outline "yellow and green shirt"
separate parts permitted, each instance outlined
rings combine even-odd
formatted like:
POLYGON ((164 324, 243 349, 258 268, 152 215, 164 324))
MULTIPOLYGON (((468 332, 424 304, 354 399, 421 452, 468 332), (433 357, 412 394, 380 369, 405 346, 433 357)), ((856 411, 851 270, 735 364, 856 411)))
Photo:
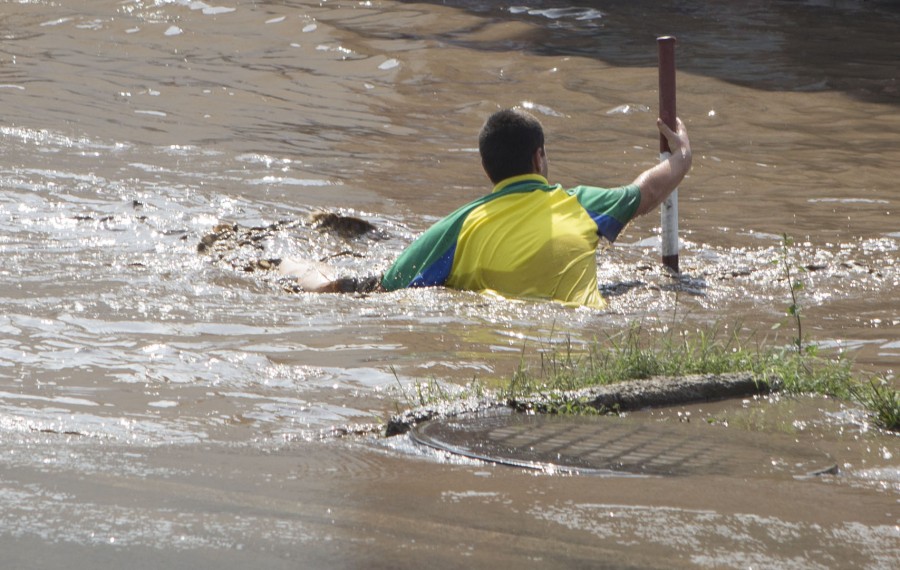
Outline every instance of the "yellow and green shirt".
POLYGON ((598 290, 595 254, 600 235, 612 243, 634 215, 640 202, 640 190, 634 185, 611 189, 582 186, 567 190, 558 185, 551 185, 540 175, 530 174, 507 179, 497 184, 492 192, 460 208, 431 227, 406 249, 383 277, 382 286, 389 291, 406 287, 445 286, 457 289, 480 291, 491 290, 506 296, 552 299, 569 304, 603 308, 606 304, 598 290))

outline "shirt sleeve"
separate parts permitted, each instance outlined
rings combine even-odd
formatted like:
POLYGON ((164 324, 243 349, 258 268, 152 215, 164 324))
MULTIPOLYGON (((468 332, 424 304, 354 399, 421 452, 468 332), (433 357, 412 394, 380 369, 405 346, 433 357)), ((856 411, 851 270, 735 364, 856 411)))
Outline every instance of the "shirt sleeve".
POLYGON ((626 186, 608 189, 586 186, 579 186, 571 190, 581 205, 597 225, 597 233, 609 241, 614 242, 627 223, 632 220, 640 204, 640 191, 637 185, 631 184, 626 186))
POLYGON ((444 286, 452 268, 459 232, 465 217, 465 211, 458 211, 433 225, 415 240, 398 258, 383 276, 382 285, 387 292, 408 287, 444 286))
POLYGON ((504 194, 495 192, 480 198, 461 207, 429 228, 404 251, 384 275, 381 282, 384 289, 390 291, 410 287, 443 286, 448 279, 452 269, 460 231, 468 215, 479 206, 504 194))

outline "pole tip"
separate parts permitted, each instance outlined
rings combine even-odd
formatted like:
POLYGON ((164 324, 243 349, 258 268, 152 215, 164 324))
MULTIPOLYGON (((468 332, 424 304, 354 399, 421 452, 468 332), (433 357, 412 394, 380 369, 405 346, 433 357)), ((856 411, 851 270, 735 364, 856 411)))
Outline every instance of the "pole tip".
POLYGON ((657 37, 657 41, 660 42, 675 42, 677 37, 669 35, 665 35, 667 36, 663 36, 657 37))

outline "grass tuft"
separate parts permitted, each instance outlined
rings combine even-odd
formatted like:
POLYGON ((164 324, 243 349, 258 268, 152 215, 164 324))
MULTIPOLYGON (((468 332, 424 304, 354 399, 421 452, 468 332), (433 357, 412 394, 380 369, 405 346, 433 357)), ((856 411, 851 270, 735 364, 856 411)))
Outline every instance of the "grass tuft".
MULTIPOLYGON (((854 376, 852 362, 840 355, 832 356, 822 354, 814 344, 806 344, 799 351, 795 340, 786 346, 771 346, 740 326, 730 328, 718 324, 706 329, 660 332, 648 331, 636 323, 621 333, 609 336, 577 352, 568 338, 560 347, 540 351, 540 363, 536 370, 529 369, 523 360, 500 395, 510 401, 539 393, 561 393, 594 386, 661 376, 681 376, 695 374, 719 374, 750 372, 758 383, 778 382, 777 388, 789 394, 820 394, 842 399, 853 399, 866 407, 878 426, 892 430, 900 430, 900 394, 884 380, 864 382, 854 376)), ((576 414, 597 413, 583 402, 560 395, 549 401, 543 412, 576 414)))
POLYGON ((740 326, 731 328, 715 325, 708 329, 684 330, 677 332, 655 333, 635 324, 620 333, 595 342, 586 350, 576 354, 568 340, 562 349, 542 350, 539 369, 534 374, 522 363, 506 388, 505 395, 514 397, 547 390, 572 390, 630 380, 664 376, 680 376, 694 374, 723 374, 737 372, 751 372, 759 382, 768 382, 770 378, 778 378, 782 384, 781 388, 795 393, 814 392, 845 398, 849 396, 852 377, 850 363, 843 358, 831 359, 822 357, 814 349, 799 353, 791 347, 766 347, 740 326))
POLYGON ((900 431, 900 391, 894 389, 889 386, 887 380, 880 378, 873 378, 867 383, 862 383, 851 390, 852 398, 869 410, 876 425, 887 430, 900 431))
POLYGON ((480 399, 485 397, 488 391, 484 384, 475 378, 464 387, 451 384, 445 384, 433 378, 429 381, 415 380, 411 386, 404 386, 399 377, 394 366, 389 366, 397 384, 399 392, 409 407, 424 407, 442 404, 453 401, 465 400, 471 398, 480 399))

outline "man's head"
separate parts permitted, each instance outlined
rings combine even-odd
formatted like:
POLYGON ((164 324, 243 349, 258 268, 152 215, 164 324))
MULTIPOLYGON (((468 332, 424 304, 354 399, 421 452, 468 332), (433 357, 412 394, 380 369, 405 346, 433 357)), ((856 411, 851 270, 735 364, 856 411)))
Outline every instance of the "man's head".
POLYGON ((513 176, 536 173, 546 176, 547 170, 546 156, 544 150, 544 136, 541 124, 533 115, 518 109, 506 109, 495 113, 486 121, 479 135, 479 149, 482 159, 483 168, 492 182, 496 183, 513 176))

